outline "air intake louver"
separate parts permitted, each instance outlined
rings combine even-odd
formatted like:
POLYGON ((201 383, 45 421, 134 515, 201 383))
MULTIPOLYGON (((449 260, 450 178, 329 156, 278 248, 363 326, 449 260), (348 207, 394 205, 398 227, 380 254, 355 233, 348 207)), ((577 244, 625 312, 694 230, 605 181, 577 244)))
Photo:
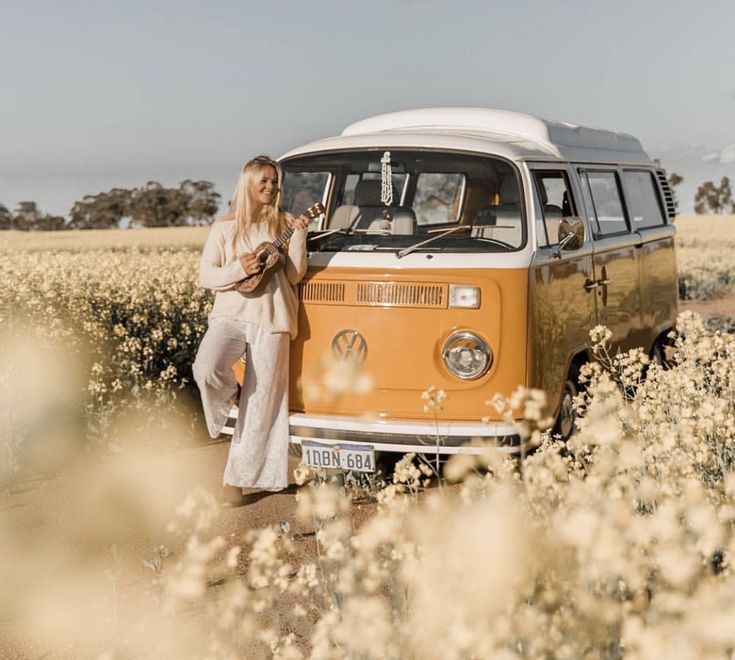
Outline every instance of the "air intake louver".
POLYGON ((303 303, 333 305, 366 306, 420 308, 448 308, 448 285, 443 283, 401 282, 382 282, 312 280, 300 284, 300 297, 303 303))
POLYGON ((445 286, 428 284, 412 283, 390 283, 370 282, 358 284, 356 302, 360 304, 382 306, 413 307, 446 307, 446 299, 445 286))
POLYGON ((315 281, 309 281, 301 285, 301 300, 308 302, 316 302, 324 304, 342 304, 345 300, 345 283, 341 282, 315 281))
POLYGON ((656 172, 664 197, 664 201, 666 209, 666 214, 670 223, 672 223, 676 216, 676 202, 673 190, 671 187, 667 178, 665 170, 659 168, 656 172))

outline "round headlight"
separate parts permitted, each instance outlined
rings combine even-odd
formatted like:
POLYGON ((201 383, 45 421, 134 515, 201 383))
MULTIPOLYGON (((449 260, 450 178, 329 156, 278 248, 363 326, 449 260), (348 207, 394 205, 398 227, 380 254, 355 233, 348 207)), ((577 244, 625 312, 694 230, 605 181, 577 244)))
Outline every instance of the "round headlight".
POLYGON ((468 331, 463 331, 451 335, 445 344, 443 351, 443 359, 446 366, 453 375, 461 379, 468 380, 477 379, 487 372, 492 362, 492 352, 486 342, 480 336, 468 331))

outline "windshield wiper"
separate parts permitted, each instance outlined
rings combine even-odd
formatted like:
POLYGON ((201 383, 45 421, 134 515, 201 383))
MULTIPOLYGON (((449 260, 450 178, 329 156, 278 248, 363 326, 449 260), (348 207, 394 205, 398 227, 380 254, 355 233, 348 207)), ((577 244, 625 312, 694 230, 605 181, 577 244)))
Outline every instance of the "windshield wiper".
POLYGON ((348 235, 353 233, 344 228, 336 228, 338 229, 327 230, 320 234, 309 237, 307 237, 307 241, 318 240, 336 234, 341 234, 348 235))
POLYGON ((411 253, 417 249, 425 245, 435 241, 447 235, 463 230, 468 230, 472 229, 472 225, 459 225, 446 230, 433 230, 442 232, 431 237, 397 252, 397 257, 401 258, 411 253))

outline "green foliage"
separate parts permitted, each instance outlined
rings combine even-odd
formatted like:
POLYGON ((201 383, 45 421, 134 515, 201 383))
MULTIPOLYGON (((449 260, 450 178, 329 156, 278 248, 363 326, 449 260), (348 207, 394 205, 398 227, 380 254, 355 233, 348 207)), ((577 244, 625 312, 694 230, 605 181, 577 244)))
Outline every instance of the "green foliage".
MULTIPOLYGON (((676 187, 684 181, 684 177, 673 171, 668 177, 668 182, 673 193, 676 187)), ((674 197, 674 207, 678 210, 679 205, 675 194, 674 197)))
POLYGON ((13 220, 12 215, 6 206, 0 203, 0 230, 12 228, 13 220))
POLYGON ((711 181, 707 181, 700 185, 695 195, 694 202, 694 209, 697 214, 703 214, 709 212, 717 214, 731 212, 735 212, 735 202, 732 197, 732 192, 730 182, 728 177, 723 177, 718 187, 711 181))
POLYGON ((3 218, 2 208, 0 211, 0 228, 13 229, 25 231, 36 231, 59 230, 65 228, 65 221, 63 217, 59 216, 55 216, 41 212, 34 201, 20 201, 14 213, 7 225, 3 218))
POLYGON ((125 189, 115 188, 108 192, 85 196, 83 200, 75 203, 70 212, 70 228, 81 229, 101 229, 117 227, 121 219, 129 214, 131 192, 125 189))
POLYGON ((63 217, 43 214, 33 200, 20 202, 14 214, 10 214, 7 208, 0 204, 0 229, 34 230, 87 229, 110 229, 128 225, 135 227, 207 226, 217 213, 221 197, 214 189, 214 184, 207 181, 186 179, 176 188, 165 188, 159 182, 151 181, 141 188, 132 189, 116 188, 93 195, 86 195, 82 200, 75 202, 70 211, 68 225, 63 217))
POLYGON ((129 210, 133 226, 154 227, 165 227, 209 224, 218 210, 220 197, 215 191, 212 183, 205 181, 193 181, 187 179, 180 184, 179 188, 165 188, 156 182, 150 181, 143 187, 130 192, 129 210))
POLYGON ((47 341, 64 346, 67 354, 76 358, 87 369, 86 398, 89 436, 102 439, 112 415, 125 407, 148 411, 160 406, 169 410, 185 386, 192 382, 191 363, 206 326, 206 319, 211 303, 212 293, 196 285, 198 250, 135 249, 41 252, 24 251, 0 253, 0 277, 6 285, 0 292, 0 333, 13 331, 25 326, 41 328, 47 341))

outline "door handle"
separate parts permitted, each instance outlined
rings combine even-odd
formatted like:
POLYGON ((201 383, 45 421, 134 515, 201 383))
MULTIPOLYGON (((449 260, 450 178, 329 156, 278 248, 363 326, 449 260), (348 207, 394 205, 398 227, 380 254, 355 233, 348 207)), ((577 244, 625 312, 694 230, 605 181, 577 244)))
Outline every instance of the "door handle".
POLYGON ((605 286, 609 285, 612 280, 608 278, 604 278, 604 279, 597 280, 598 285, 601 286, 605 287, 605 286))
POLYGON ((599 286, 599 282, 595 280, 592 280, 586 279, 584 285, 583 285, 586 291, 591 291, 599 286))

